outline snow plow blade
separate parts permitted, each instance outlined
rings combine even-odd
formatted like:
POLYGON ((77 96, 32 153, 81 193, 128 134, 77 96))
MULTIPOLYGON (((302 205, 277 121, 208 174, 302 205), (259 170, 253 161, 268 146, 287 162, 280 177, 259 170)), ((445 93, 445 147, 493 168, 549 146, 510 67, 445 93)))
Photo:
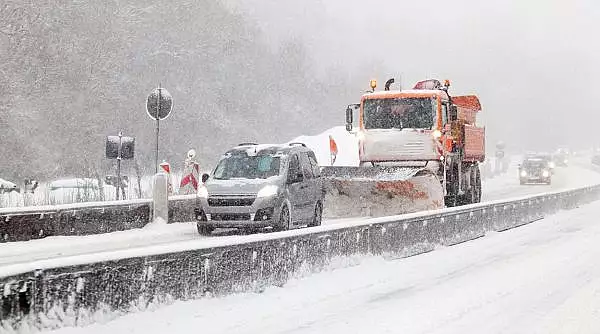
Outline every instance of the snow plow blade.
POLYGON ((439 179, 429 170, 422 168, 398 167, 322 167, 322 175, 325 184, 325 202, 323 216, 327 218, 358 217, 365 216, 376 217, 402 214, 442 208, 444 207, 444 196, 439 179))

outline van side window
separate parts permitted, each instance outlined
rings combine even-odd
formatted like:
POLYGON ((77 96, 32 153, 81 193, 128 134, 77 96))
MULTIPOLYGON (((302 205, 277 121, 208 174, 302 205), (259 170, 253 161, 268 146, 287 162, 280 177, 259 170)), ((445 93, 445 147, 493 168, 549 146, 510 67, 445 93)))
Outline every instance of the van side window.
POLYGON ((301 166, 302 166, 302 170, 304 175, 307 179, 311 179, 314 177, 312 167, 308 156, 306 152, 301 152, 303 153, 299 153, 301 166))
POLYGON ((289 164, 288 177, 288 179, 293 179, 300 171, 300 165, 298 157, 295 153, 294 155, 291 156, 289 164))
POLYGON ((320 168, 319 166, 315 155, 314 152, 310 151, 308 154, 309 160, 315 177, 320 177, 320 168))

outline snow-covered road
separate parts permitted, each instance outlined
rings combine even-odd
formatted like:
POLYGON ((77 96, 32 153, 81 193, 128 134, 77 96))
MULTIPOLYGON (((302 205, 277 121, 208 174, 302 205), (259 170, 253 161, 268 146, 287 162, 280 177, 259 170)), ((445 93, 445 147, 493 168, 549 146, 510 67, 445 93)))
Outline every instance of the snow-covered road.
POLYGON ((493 233, 483 238, 410 258, 395 260, 365 258, 359 266, 333 270, 293 280, 282 288, 269 288, 261 294, 248 293, 224 297, 175 303, 155 310, 130 314, 103 324, 98 323, 82 328, 68 328, 57 330, 54 334, 138 333, 366 333, 598 333, 600 321, 600 225, 596 224, 600 209, 600 203, 596 202, 573 211, 566 211, 532 224, 500 233, 493 233))
MULTIPOLYGON (((0 243, 0 275, 2 275, 3 266, 28 263, 39 260, 58 258, 68 256, 131 249, 153 245, 163 245, 206 238, 197 234, 195 223, 183 223, 179 224, 172 224, 156 229, 140 229, 97 235, 69 237, 52 237, 24 242, 0 243)), ((516 167, 515 162, 508 173, 485 181, 483 187, 484 201, 496 200, 529 195, 598 183, 600 183, 600 173, 591 170, 591 169, 575 166, 557 169, 552 186, 540 185, 521 186, 518 181, 516 167)), ((218 237, 234 240, 239 237, 239 233, 231 231, 220 232, 218 237)), ((324 221, 323 224, 334 224, 355 219, 338 219, 324 221)))
POLYGON ((548 191, 555 191, 568 188, 582 187, 587 185, 600 183, 600 173, 593 169, 588 159, 582 158, 575 160, 573 165, 566 168, 560 167, 556 168, 555 175, 552 176, 552 185, 520 185, 518 175, 518 164, 522 161, 518 160, 513 160, 506 174, 485 180, 482 184, 482 201, 500 200, 510 198, 537 194, 548 191))

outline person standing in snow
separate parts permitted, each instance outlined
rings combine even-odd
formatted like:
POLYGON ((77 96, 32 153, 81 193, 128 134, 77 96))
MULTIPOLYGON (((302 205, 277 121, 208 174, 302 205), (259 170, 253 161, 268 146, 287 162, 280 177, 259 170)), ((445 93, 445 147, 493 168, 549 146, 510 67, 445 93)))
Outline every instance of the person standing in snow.
POLYGON ((179 194, 196 194, 198 189, 199 179, 199 164, 194 160, 196 153, 194 149, 190 149, 187 154, 184 164, 184 169, 182 178, 180 184, 179 194))

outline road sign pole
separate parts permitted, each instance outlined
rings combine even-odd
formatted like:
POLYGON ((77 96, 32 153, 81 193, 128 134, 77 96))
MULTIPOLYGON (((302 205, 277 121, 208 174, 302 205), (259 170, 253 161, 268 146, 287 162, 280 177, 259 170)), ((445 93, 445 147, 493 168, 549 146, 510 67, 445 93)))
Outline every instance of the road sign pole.
POLYGON ((155 173, 158 173, 158 165, 159 157, 158 159, 159 151, 159 124, 160 120, 158 118, 156 121, 156 144, 155 153, 156 151, 155 158, 155 173))
POLYGON ((159 114, 160 110, 161 92, 161 88, 159 83, 158 92, 158 96, 156 112, 156 141, 155 170, 155 174, 158 173, 159 150, 159 131, 160 121, 159 114))
POLYGON ((117 158, 117 182, 115 187, 116 191, 116 200, 119 200, 119 192, 121 184, 121 169, 122 149, 122 131, 120 131, 118 135, 119 137, 118 153, 117 158))

